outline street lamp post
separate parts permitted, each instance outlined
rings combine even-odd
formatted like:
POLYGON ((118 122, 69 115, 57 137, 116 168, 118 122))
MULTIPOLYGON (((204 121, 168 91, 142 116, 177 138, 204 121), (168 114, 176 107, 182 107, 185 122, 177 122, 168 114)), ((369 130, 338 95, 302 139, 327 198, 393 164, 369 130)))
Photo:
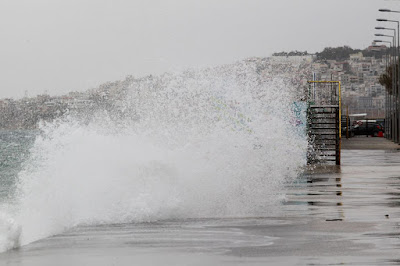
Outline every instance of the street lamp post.
MULTIPOLYGON (((385 90, 385 138, 387 139, 391 139, 391 126, 390 113, 392 112, 391 105, 391 97, 388 91, 389 90, 385 90)), ((389 49, 386 48, 385 65, 386 72, 387 71, 392 63, 392 57, 390 52, 392 51, 392 43, 388 41, 375 40, 375 42, 380 42, 389 44, 389 49)), ((393 67, 392 69, 392 90, 393 88, 393 67)), ((375 45, 372 47, 379 48, 383 48, 379 45, 375 45)))
MULTIPOLYGON (((389 97, 387 91, 385 94, 385 106, 386 104, 385 113, 385 137, 388 139, 392 139, 389 128, 389 114, 390 114, 392 110, 388 108, 389 104, 389 97)), ((393 31, 393 34, 395 37, 396 33, 396 29, 394 28, 379 27, 375 27, 376 30, 389 30, 393 31)), ((400 78, 400 72, 399 73, 397 77, 400 78)), ((386 63, 386 68, 387 70, 388 66, 386 63)), ((400 46, 400 43, 398 43, 398 46, 400 46)), ((399 52, 399 57, 400 55, 400 50, 399 52)), ((386 62, 387 64, 387 59, 386 62)), ((400 71, 400 69, 398 70, 400 71)))
MULTIPOLYGON (((399 66, 398 68, 397 66, 397 79, 394 97, 395 105, 395 132, 394 141, 399 144, 399 115, 400 117, 399 108, 399 98, 400 76, 400 56, 395 60, 395 68, 398 64, 399 66)), ((397 20, 381 19, 377 19, 377 21, 386 22, 392 22, 397 23, 397 47, 395 46, 396 51, 397 49, 397 54, 400 55, 400 50, 399 52, 400 46, 400 22, 397 20)), ((380 12, 399 13, 400 13, 400 11, 398 11, 387 9, 379 9, 380 12)))
MULTIPOLYGON (((390 119, 390 139, 396 142, 398 142, 398 138, 396 138, 398 130, 398 126, 396 122, 397 120, 396 103, 391 102, 396 98, 395 93, 398 80, 400 76, 400 75, 396 75, 397 73, 395 65, 396 65, 396 61, 395 59, 397 56, 396 49, 393 51, 394 55, 393 60, 391 64, 392 68, 392 95, 394 95, 395 96, 390 96, 391 101, 390 102, 390 112, 389 112, 391 116, 390 119), (393 120, 392 118, 393 115, 393 120)), ((396 48, 396 33, 394 29, 394 35, 376 34, 374 35, 377 36, 384 37, 388 37, 392 38, 394 48, 395 46, 396 48)), ((376 28, 380 29, 383 27, 378 27, 376 28)))
MULTIPOLYGON (((384 69, 386 70, 388 66, 387 61, 387 56, 388 50, 386 46, 385 47, 385 54, 382 54, 382 49, 383 49, 382 45, 378 45, 374 44, 373 43, 372 48, 377 48, 375 49, 371 49, 371 51, 376 52, 377 52, 378 55, 381 54, 381 62, 379 65, 381 68, 381 63, 384 63, 385 68, 384 69)), ((384 102, 384 110, 383 115, 385 119, 384 122, 384 127, 387 129, 386 121, 387 117, 387 109, 386 111, 387 105, 387 94, 386 90, 383 90, 384 96, 385 98, 384 102)), ((375 117, 381 117, 381 108, 377 109, 377 116, 375 117)), ((385 134, 385 138, 388 138, 387 134, 385 134)), ((383 106, 379 106, 382 107, 383 107, 383 106)))
MULTIPOLYGON (((384 124, 385 132, 385 137, 386 139, 390 139, 389 120, 390 109, 389 106, 389 94, 387 90, 388 89, 384 90, 385 98, 385 120, 384 124)), ((389 50, 386 46, 385 61, 385 69, 387 72, 389 65, 390 67, 389 57, 391 61, 391 57, 390 55, 391 47, 391 42, 389 42, 381 41, 389 44, 389 50)), ((382 46, 380 45, 376 45, 376 44, 372 46, 375 48, 379 48, 381 52, 382 46)), ((375 29, 380 29, 380 27, 376 27, 375 29)))
MULTIPOLYGON (((395 69, 392 67, 392 92, 391 94, 387 93, 387 106, 386 111, 387 109, 385 123, 386 124, 385 128, 386 136, 387 134, 389 139, 393 140, 394 120, 392 116, 393 116, 394 107, 393 100, 393 96, 395 85, 395 69)), ((389 65, 392 66, 393 64, 395 60, 394 59, 394 55, 393 57, 394 52, 392 48, 393 47, 392 42, 388 41, 378 40, 374 40, 375 43, 385 43, 389 44, 389 50, 393 53, 391 54, 389 51, 390 58, 389 56, 389 65)))

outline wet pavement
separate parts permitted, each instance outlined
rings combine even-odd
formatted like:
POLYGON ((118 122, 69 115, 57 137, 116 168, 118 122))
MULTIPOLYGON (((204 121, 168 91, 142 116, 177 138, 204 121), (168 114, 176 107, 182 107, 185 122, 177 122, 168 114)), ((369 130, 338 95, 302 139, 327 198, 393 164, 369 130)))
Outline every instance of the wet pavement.
POLYGON ((347 139, 346 138, 345 136, 342 136, 342 149, 365 150, 400 150, 400 145, 381 137, 362 136, 358 136, 347 139))
POLYGON ((267 217, 219 219, 202 219, 171 221, 142 224, 112 225, 92 227, 79 227, 62 234, 39 241, 15 250, 0 254, 0 265, 192 265, 400 265, 400 153, 396 149, 376 150, 359 150, 342 150, 342 167, 320 167, 307 172, 287 188, 287 200, 267 217))

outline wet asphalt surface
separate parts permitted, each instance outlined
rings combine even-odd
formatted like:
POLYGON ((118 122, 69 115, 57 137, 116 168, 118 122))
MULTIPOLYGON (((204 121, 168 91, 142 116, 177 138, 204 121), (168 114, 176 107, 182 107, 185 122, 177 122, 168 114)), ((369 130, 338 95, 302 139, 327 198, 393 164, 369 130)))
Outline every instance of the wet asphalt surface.
POLYGON ((0 254, 0 265, 180 265, 400 265, 400 152, 395 149, 377 150, 342 150, 342 167, 319 167, 307 171, 294 183, 287 186, 287 200, 267 217, 252 217, 246 218, 174 220, 154 223, 77 227, 62 234, 44 239, 23 247, 0 254))

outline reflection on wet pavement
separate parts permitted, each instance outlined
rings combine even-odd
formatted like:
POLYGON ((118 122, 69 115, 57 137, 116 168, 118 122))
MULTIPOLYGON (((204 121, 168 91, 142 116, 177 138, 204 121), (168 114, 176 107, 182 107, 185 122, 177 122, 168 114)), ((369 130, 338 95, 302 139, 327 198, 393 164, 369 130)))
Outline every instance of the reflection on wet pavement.
POLYGON ((140 224, 114 225, 91 227, 78 227, 64 234, 42 240, 17 250, 0 255, 0 262, 5 262, 9 265, 53 265, 57 259, 59 265, 71 265, 71 260, 67 259, 60 261, 60 256, 71 255, 78 264, 85 261, 85 265, 134 265, 173 265, 370 265, 400 265, 400 152, 371 151, 365 150, 360 151, 344 150, 342 156, 342 167, 319 167, 305 173, 295 182, 287 186, 287 200, 268 217, 219 219, 199 219, 140 224), (92 261, 94 253, 97 259, 92 261))

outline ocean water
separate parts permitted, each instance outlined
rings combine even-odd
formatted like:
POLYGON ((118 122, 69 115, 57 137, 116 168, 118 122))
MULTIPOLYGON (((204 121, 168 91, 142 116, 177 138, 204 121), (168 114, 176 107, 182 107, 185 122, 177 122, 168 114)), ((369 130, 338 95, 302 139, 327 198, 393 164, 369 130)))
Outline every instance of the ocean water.
POLYGON ((26 160, 29 155, 29 150, 32 146, 35 138, 35 132, 31 131, 0 131, 0 199, 4 201, 7 198, 13 193, 12 189, 17 179, 19 171, 23 170, 22 169, 22 163, 26 160))
POLYGON ((70 113, 50 123, 42 123, 36 132, 20 131, 1 132, 0 252, 82 226, 146 223, 155 221, 239 217, 268 217, 285 198, 285 184, 296 179, 306 161, 307 140, 299 133, 293 121, 292 102, 299 100, 299 93, 294 86, 283 77, 262 76, 257 68, 252 65, 241 64, 220 68, 197 70, 127 81, 122 86, 123 96, 112 100, 107 106, 90 112, 70 113))

